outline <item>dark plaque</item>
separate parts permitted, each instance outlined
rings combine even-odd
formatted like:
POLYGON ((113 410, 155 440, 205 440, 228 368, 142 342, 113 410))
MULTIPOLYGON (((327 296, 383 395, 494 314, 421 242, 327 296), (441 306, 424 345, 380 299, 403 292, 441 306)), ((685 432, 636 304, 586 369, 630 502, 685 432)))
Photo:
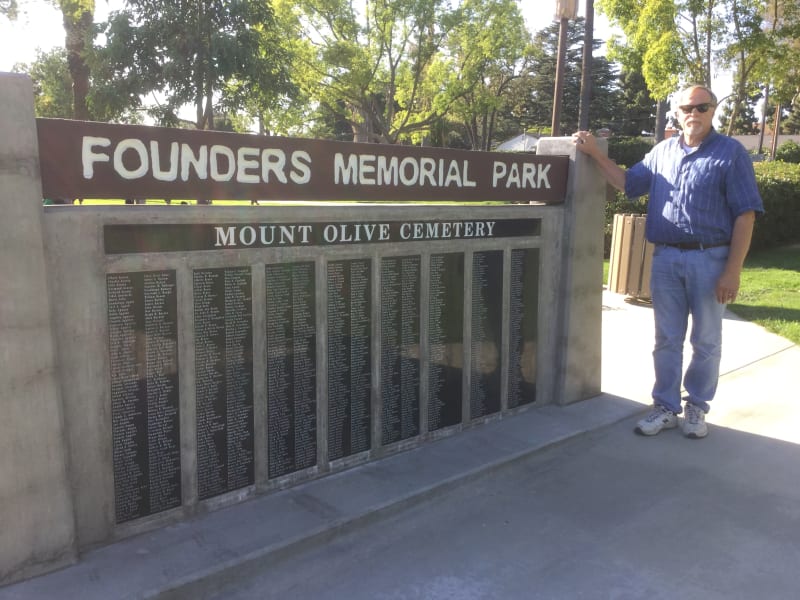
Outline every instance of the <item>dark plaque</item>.
POLYGON ((512 249, 511 260, 509 343, 510 343, 509 360, 508 407, 512 408, 536 401, 536 365, 538 322, 539 276, 539 249, 512 249))
POLYGON ((266 265, 266 307, 268 438, 269 463, 268 476, 273 478, 316 465, 316 339, 314 262, 266 265))
POLYGON ((253 415, 252 295, 250 267, 195 270, 193 274, 194 305, 197 441, 198 496, 203 499, 254 484, 253 415))
POLYGON ((429 353, 430 361, 429 378, 428 429, 431 431, 460 423, 462 419, 463 326, 464 260, 462 253, 431 254, 430 263, 429 317, 429 353))
POLYGON ((174 271, 107 274, 107 287, 111 388, 112 435, 116 522, 120 523, 179 506, 181 502, 181 481, 178 376, 176 279, 174 271))
POLYGON ((420 340, 420 256, 415 256, 383 258, 381 264, 381 376, 382 414, 382 441, 384 445, 419 435, 420 385, 419 346, 420 340))
POLYGON ((328 445, 329 459, 333 460, 367 450, 371 447, 370 423, 371 395, 370 347, 371 343, 370 294, 370 276, 371 262, 368 258, 330 262, 327 269, 328 369, 328 445))
POLYGON ((500 411, 501 405, 501 354, 502 336, 503 254, 501 250, 478 252, 473 253, 472 288, 471 382, 470 397, 470 414, 473 419, 500 411))

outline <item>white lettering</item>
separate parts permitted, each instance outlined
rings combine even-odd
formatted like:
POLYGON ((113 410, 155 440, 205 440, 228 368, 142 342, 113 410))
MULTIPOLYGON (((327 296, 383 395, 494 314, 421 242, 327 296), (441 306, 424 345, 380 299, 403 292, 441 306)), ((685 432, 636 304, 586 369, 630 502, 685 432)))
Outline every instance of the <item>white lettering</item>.
POLYGON ((235 170, 235 157, 233 151, 226 146, 218 145, 213 145, 210 149, 209 158, 211 178, 215 181, 222 182, 230 181, 233 177, 235 170), (221 165, 220 157, 224 157, 228 169, 224 172, 220 169, 221 165))
POLYGON ((293 169, 290 174, 290 177, 293 183, 300 185, 308 183, 311 178, 311 171, 310 167, 312 162, 309 154, 305 151, 292 152, 291 161, 293 169))
POLYGON ((310 243, 309 236, 313 229, 311 225, 300 225, 298 228, 300 229, 302 236, 301 243, 306 244, 310 243))
POLYGON ((114 169, 119 175, 125 179, 137 179, 146 175, 149 169, 149 160, 146 146, 142 141, 134 138, 129 138, 121 141, 116 147, 114 151, 114 169), (123 156, 127 150, 131 150, 137 154, 139 162, 138 167, 134 169, 129 169, 124 165, 123 156))
POLYGON ((416 160, 411 157, 406 157, 401 161, 399 169, 399 177, 403 185, 410 186, 416 185, 419 177, 419 166, 416 160), (411 174, 407 175, 406 171, 409 166, 411 169, 411 174))
POLYGON ((359 168, 358 179, 360 184, 371 185, 375 185, 376 181, 374 174, 375 174, 375 168, 374 164, 375 159, 375 155, 359 155, 359 168))
POLYGON ((399 159, 396 157, 389 158, 387 163, 387 157, 383 156, 378 156, 378 163, 377 173, 378 177, 378 184, 381 185, 391 184, 396 186, 398 184, 399 172, 399 159))
POLYGON ((171 182, 177 180, 178 168, 179 143, 175 142, 170 143, 169 169, 165 171, 161 169, 160 150, 157 141, 150 141, 150 149, 153 174, 154 178, 158 180, 171 182))
POLYGON ((537 187, 540 188, 545 187, 549 190, 551 187, 548 174, 552 164, 546 164, 548 165, 538 164, 538 176, 537 187))
POLYGON ((522 187, 525 188, 529 187, 531 188, 535 188, 537 187, 535 179, 536 171, 536 166, 532 163, 524 163, 523 167, 522 182, 522 187))
POLYGON ((519 166, 517 163, 513 163, 510 170, 506 184, 506 189, 511 188, 513 183, 516 188, 520 188, 520 179, 519 166))
POLYGON ((248 169, 258 169, 258 159, 259 149, 250 147, 242 147, 237 149, 237 171, 236 180, 243 183, 259 183, 259 178, 257 174, 247 172, 248 169))
POLYGON ((333 243, 337 241, 337 230, 335 225, 331 224, 326 225, 323 231, 323 239, 328 243, 333 243))
POLYGON ((420 161, 420 185, 425 185, 426 180, 431 184, 429 185, 436 187, 435 173, 436 169, 436 162, 431 158, 423 157, 420 161))
POLYGON ((505 163, 499 161, 495 161, 493 165, 492 187, 497 187, 497 185, 500 180, 505 178, 507 171, 507 167, 505 163))
POLYGON ((274 149, 266 149, 262 151, 262 178, 265 183, 269 183, 270 179, 270 173, 274 174, 277 179, 284 184, 288 183, 284 171, 286 160, 285 154, 282 150, 274 149))
POLYGON ((190 172, 190 167, 193 168, 198 179, 205 180, 208 176, 207 172, 208 158, 207 145, 199 146, 197 155, 195 155, 192 149, 189 145, 185 143, 181 145, 181 180, 185 182, 189 180, 190 172))
POLYGON ((231 226, 226 228, 219 226, 215 226, 216 238, 215 247, 226 246, 236 246, 235 235, 235 228, 231 226))
POLYGON ((411 235, 411 223, 403 223, 400 228, 400 235, 403 240, 408 240, 411 235))
POLYGON ((108 147, 111 145, 111 140, 107 138, 96 137, 92 136, 84 136, 82 140, 82 153, 83 175, 84 179, 92 179, 94 175, 94 162, 109 162, 110 158, 106 153, 95 153, 93 149, 95 146, 108 147))
POLYGON ((358 179, 358 164, 357 157, 353 155, 349 155, 347 165, 345 165, 343 155, 337 152, 334 156, 334 183, 348 185, 352 183, 357 185, 358 179))
POLYGON ((249 246, 254 244, 257 238, 257 236, 255 228, 251 226, 245 226, 240 228, 239 233, 239 239, 240 243, 246 246, 249 246))

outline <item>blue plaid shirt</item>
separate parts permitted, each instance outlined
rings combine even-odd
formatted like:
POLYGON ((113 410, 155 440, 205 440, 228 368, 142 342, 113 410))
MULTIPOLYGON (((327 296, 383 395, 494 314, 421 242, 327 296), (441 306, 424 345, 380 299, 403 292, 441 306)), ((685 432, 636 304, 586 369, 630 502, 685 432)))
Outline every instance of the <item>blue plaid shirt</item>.
POLYGON ((763 212, 763 203, 757 187, 752 161, 745 149, 738 141, 712 130, 699 146, 688 153, 680 144, 681 136, 672 137, 656 145, 642 160, 626 171, 625 194, 632 198, 649 193, 648 213, 646 223, 646 236, 649 241, 658 244, 663 243, 699 242, 705 244, 719 244, 730 242, 734 222, 739 215, 749 211, 763 212))

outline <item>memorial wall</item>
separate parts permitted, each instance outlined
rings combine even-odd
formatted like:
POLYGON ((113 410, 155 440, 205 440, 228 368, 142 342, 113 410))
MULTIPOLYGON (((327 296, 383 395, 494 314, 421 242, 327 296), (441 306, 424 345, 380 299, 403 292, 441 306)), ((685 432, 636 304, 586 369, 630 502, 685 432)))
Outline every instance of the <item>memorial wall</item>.
MULTIPOLYGON (((0 508, 19 546, 0 551, 0 569, 10 580, 63 565, 83 550, 390 455, 535 406, 576 402, 599 394, 599 340, 602 240, 602 180, 576 174, 570 140, 543 140, 536 156, 340 143, 45 120, 0 117, 2 128, 25 128, 26 152, 39 152, 40 169, 26 167, 12 177, 0 173, 3 205, 21 207, 4 239, 35 235, 37 239, 7 247, 15 258, 3 272, 16 310, 35 310, 39 319, 31 353, 0 367, 3 381, 44 381, 47 393, 25 386, 8 403, 5 437, 46 440, 49 452, 29 453, 23 444, 2 460, 19 481, 31 479, 19 501, 0 508), (41 206, 41 195, 86 197, 201 197, 313 200, 502 200, 507 205, 340 204, 252 206, 41 206), (27 539, 28 521, 53 534, 27 539), (34 258, 26 272, 17 265, 34 258)), ((13 164, 36 162, 26 154, 13 164)))
MULTIPOLYGON (((148 229, 103 224, 100 216, 106 250, 105 301, 110 394, 114 521, 117 525, 194 503, 290 481, 293 474, 327 471, 386 452, 386 446, 417 443, 429 434, 441 434, 537 401, 536 363, 539 352, 539 322, 541 218, 514 220, 517 231, 527 228, 528 236, 502 237, 504 219, 490 219, 498 236, 468 242, 446 242, 433 253, 427 243, 411 242, 360 248, 361 257, 342 257, 318 250, 277 262, 268 249, 230 258, 224 250, 192 251, 176 255, 143 245, 124 257, 117 252, 125 237, 148 229), (265 417, 261 455, 256 452, 256 413, 265 417), (182 470, 191 468, 192 493, 184 494, 182 470), (181 412, 194 415, 190 432, 181 430, 181 412), (266 464, 266 477, 257 482, 257 463, 266 464), (128 270, 137 261, 145 271, 128 270), (261 371, 260 385, 255 385, 254 372, 261 371), (126 270, 115 272, 120 261, 126 270)), ((441 223, 435 218, 418 221, 429 225, 441 223)))

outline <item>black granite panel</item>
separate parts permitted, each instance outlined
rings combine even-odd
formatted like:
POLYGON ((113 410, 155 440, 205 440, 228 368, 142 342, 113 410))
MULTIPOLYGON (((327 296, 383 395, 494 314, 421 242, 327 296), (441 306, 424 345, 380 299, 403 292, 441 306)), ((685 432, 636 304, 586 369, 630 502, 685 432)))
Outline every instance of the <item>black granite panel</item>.
POLYGON ((198 498, 203 499, 254 484, 254 467, 252 285, 250 267, 196 269, 193 274, 195 343, 195 379, 197 427, 197 466, 198 498))
POLYGON ((472 419, 499 412, 501 408, 501 388, 502 307, 503 293, 503 250, 477 252, 473 253, 472 287, 471 383, 470 396, 470 415, 472 419))
POLYGON ((328 370, 328 446, 329 460, 333 460, 371 449, 370 420, 371 398, 371 262, 368 258, 329 262, 327 272, 328 370))
POLYGON ((429 339, 429 361, 428 426, 429 431, 435 430, 460 423, 462 419, 463 332, 464 260, 464 253, 431 254, 430 262, 429 317, 428 321, 429 339))
POLYGON ((382 441, 384 445, 419 435, 420 381, 419 347, 420 341, 420 275, 421 261, 419 256, 385 257, 381 262, 381 385, 382 409, 382 441))
POLYGON ((106 277, 108 307, 111 395, 112 439, 116 522, 120 523, 180 506, 182 493, 181 485, 177 328, 177 301, 175 271, 157 271, 111 274, 106 277))
POLYGON ((268 434, 269 478, 279 477, 315 465, 317 453, 316 400, 316 335, 314 262, 266 265, 266 310, 268 434))
POLYGON ((540 257, 538 248, 511 250, 511 268, 509 322, 509 342, 508 407, 513 408, 536 401, 536 382, 539 288, 539 271, 540 257))

